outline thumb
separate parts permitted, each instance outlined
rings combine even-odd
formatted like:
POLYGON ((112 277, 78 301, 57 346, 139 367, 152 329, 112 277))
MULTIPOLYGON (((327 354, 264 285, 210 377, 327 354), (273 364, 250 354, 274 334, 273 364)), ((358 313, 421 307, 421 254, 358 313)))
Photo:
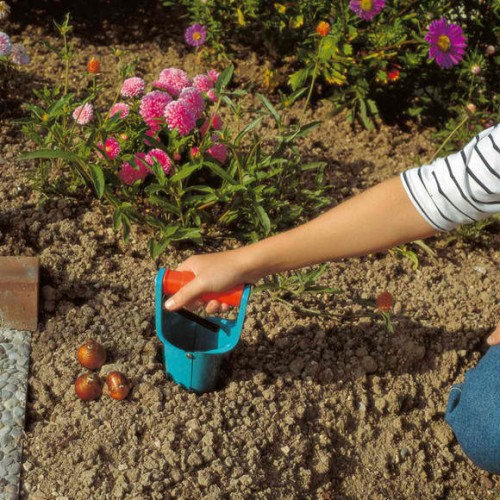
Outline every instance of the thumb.
POLYGON ((177 310, 186 306, 192 302, 194 302, 197 297, 204 292, 203 286, 202 282, 198 278, 194 278, 194 279, 181 288, 181 289, 166 301, 165 306, 167 310, 173 311, 177 310))
POLYGON ((500 324, 499 322, 496 328, 487 339, 487 343, 492 346, 500 343, 500 324))

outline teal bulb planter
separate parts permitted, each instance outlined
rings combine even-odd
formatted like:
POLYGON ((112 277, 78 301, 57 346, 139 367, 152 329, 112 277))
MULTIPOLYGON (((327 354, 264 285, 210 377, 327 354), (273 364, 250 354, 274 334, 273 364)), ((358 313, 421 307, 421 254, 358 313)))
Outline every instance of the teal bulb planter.
POLYGON ((216 333, 176 313, 165 310, 163 306, 166 298, 163 292, 163 279, 166 269, 160 269, 157 274, 155 288, 156 330, 159 338, 163 345, 164 362, 167 375, 175 382, 187 389, 199 393, 213 391, 217 384, 222 361, 237 345, 240 339, 251 289, 250 285, 245 285, 241 299, 237 318, 233 320, 215 317, 209 317, 210 321, 220 327, 216 333))

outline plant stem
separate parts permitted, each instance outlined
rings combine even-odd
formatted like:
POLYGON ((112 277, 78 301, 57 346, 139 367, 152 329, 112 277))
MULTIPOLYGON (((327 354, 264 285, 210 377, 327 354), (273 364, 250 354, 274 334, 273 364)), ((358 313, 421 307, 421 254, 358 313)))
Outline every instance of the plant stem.
MULTIPOLYGON (((175 200, 178 208, 179 210, 179 215, 183 228, 185 225, 185 221, 182 209, 182 204, 181 197, 177 191, 174 196, 175 196, 175 200)), ((182 190, 182 181, 179 181, 179 185, 181 192, 182 190)))
POLYGON ((319 67, 319 59, 322 42, 322 40, 320 40, 318 51, 316 58, 315 65, 313 71, 312 79, 307 98, 304 107, 302 111, 301 118, 302 119, 309 104, 312 94, 317 76, 317 72, 319 67))
POLYGON ((66 31, 63 31, 64 56, 65 62, 65 68, 64 89, 64 96, 66 96, 68 92, 69 84, 69 57, 67 40, 66 31))
POLYGON ((432 157, 430 161, 432 162, 436 158, 439 153, 461 127, 468 121, 469 117, 470 116, 466 115, 465 116, 461 121, 443 142, 437 150, 432 157))
POLYGON ((417 44, 420 43, 418 40, 405 40, 399 43, 390 45, 376 50, 363 56, 362 59, 365 60, 369 58, 374 57, 374 55, 390 50, 397 49, 405 45, 417 44))

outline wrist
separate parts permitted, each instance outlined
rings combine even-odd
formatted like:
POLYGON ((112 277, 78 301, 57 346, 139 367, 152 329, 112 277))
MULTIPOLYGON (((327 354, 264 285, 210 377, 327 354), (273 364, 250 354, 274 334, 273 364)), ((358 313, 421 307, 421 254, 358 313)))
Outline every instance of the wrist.
POLYGON ((232 250, 232 256, 235 260, 238 270, 243 282, 252 284, 258 281, 269 273, 265 265, 261 254, 257 248, 258 244, 251 245, 232 250))

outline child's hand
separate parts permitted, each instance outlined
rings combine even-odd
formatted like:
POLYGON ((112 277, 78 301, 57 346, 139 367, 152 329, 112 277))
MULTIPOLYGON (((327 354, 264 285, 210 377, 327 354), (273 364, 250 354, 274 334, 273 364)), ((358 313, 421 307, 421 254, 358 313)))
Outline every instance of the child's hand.
POLYGON ((487 343, 491 346, 495 345, 500 344, 500 323, 499 321, 496 328, 487 339, 487 343))
MULTIPOLYGON (((202 303, 195 299, 203 293, 214 292, 221 292, 232 288, 240 284, 250 282, 245 271, 244 260, 238 251, 229 251, 220 253, 193 256, 182 263, 176 270, 181 271, 190 271, 197 276, 166 301, 165 308, 173 311, 183 307, 194 308, 200 307, 202 303)), ((213 300, 206 304, 206 313, 226 312, 230 307, 226 304, 213 300)))

